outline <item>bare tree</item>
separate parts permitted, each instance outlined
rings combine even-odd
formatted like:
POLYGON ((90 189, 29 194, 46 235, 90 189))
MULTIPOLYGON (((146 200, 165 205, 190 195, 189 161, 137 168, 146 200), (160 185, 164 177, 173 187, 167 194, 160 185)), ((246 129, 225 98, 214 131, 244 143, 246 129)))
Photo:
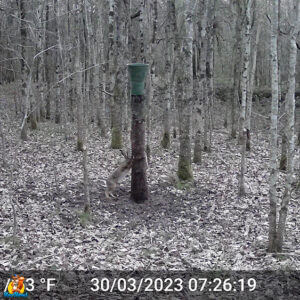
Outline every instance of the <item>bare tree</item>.
POLYGON ((180 180, 190 180, 193 178, 191 162, 191 151, 190 128, 191 111, 193 95, 193 57, 192 53, 193 49, 193 30, 192 13, 193 9, 191 0, 189 0, 185 3, 183 28, 184 38, 179 56, 182 63, 183 72, 181 74, 177 73, 178 95, 179 125, 180 135, 179 139, 180 141, 180 145, 178 167, 178 176, 180 180))
POLYGON ((207 43, 207 36, 206 38, 207 30, 207 24, 208 4, 208 0, 202 0, 200 6, 201 4, 201 18, 199 31, 200 37, 200 69, 198 74, 199 88, 197 101, 195 109, 196 117, 196 127, 197 125, 196 131, 194 147, 194 154, 193 161, 196 163, 201 163, 202 141, 202 135, 204 131, 204 110, 206 99, 207 92, 206 91, 206 57, 207 49, 206 51, 207 43))
MULTIPOLYGON (((147 113, 146 134, 147 138, 146 147, 146 151, 149 162, 150 160, 151 152, 151 148, 150 146, 151 142, 152 130, 151 131, 152 124, 151 120, 152 114, 152 106, 154 95, 154 90, 153 85, 155 77, 155 72, 156 64, 154 56, 154 52, 156 44, 157 29, 158 15, 158 0, 154 0, 150 2, 148 0, 147 3, 151 6, 148 10, 149 16, 149 24, 148 28, 149 28, 148 34, 151 36, 150 41, 150 47, 148 48, 149 52, 148 54, 150 69, 150 76, 147 77, 147 86, 149 91, 147 97, 147 113), (152 17, 152 22, 150 21, 152 17)), ((169 7, 169 0, 167 4, 169 7)))
POLYGON ((272 12, 271 15, 271 39, 270 43, 271 59, 272 87, 271 119, 270 138, 270 158, 269 199, 270 203, 269 220, 269 239, 268 252, 274 252, 277 250, 276 243, 277 232, 276 228, 277 210, 277 201, 276 186, 278 175, 277 149, 278 113, 278 62, 277 49, 278 27, 278 2, 273 0, 271 7, 272 12))
MULTIPOLYGON (((51 114, 51 84, 52 80, 51 75, 51 55, 50 51, 46 51, 44 54, 44 66, 46 91, 45 95, 46 105, 46 119, 50 120, 51 114)), ((51 32, 50 13, 50 7, 49 0, 46 0, 46 10, 45 19, 46 17, 45 24, 45 45, 46 49, 50 48, 52 46, 50 36, 51 32)))
MULTIPOLYGON (((83 54, 83 44, 82 35, 81 31, 77 29, 77 44, 76 46, 77 48, 75 60, 75 68, 77 76, 76 88, 77 104, 77 150, 80 151, 84 151, 85 138, 84 133, 84 118, 83 95, 83 77, 82 68, 81 57, 83 54)), ((82 23, 82 19, 80 14, 81 10, 81 8, 78 12, 77 21, 78 26, 82 23)))
POLYGON ((124 65, 124 52, 126 37, 126 30, 125 25, 126 17, 125 13, 127 8, 127 2, 122 0, 115 0, 115 29, 114 52, 114 58, 113 60, 115 75, 113 93, 114 97, 114 101, 112 115, 113 124, 112 129, 111 147, 114 149, 122 149, 122 108, 124 100, 126 96, 126 85, 125 81, 126 77, 125 75, 126 65, 124 65))
POLYGON ((287 97, 286 101, 288 106, 288 129, 287 133, 288 147, 288 158, 286 180, 286 185, 284 195, 281 204, 279 215, 278 228, 276 238, 276 243, 277 251, 280 252, 282 251, 283 241, 287 216, 289 201, 290 203, 292 188, 292 180, 294 169, 295 136, 295 83, 296 85, 295 76, 296 72, 297 52, 297 47, 296 42, 297 38, 300 28, 300 0, 294 0, 293 3, 292 18, 291 16, 292 21, 289 39, 290 54, 289 59, 289 67, 288 84, 289 82, 287 97))
POLYGON ((26 46, 28 42, 28 36, 26 20, 26 2, 23 0, 19 0, 18 3, 19 7, 20 19, 20 25, 21 47, 21 65, 22 91, 22 95, 25 101, 24 105, 23 114, 23 119, 21 127, 21 139, 25 141, 27 138, 27 120, 29 112, 29 85, 31 85, 31 72, 28 60, 28 52, 26 46))
POLYGON ((166 22, 165 31, 166 40, 165 41, 165 75, 166 77, 164 89, 164 105, 163 128, 163 137, 161 143, 162 147, 166 149, 170 147, 170 119, 171 97, 171 81, 172 77, 171 70, 171 54, 172 49, 171 36, 171 28, 170 5, 168 5, 168 14, 166 22))
POLYGON ((103 9, 104 3, 100 0, 97 4, 97 13, 95 16, 98 22, 95 22, 94 44, 95 44, 93 63, 99 65, 95 70, 93 82, 94 86, 94 92, 98 99, 98 103, 96 104, 97 110, 97 124, 100 129, 100 133, 102 137, 105 137, 107 133, 107 126, 105 117, 106 95, 104 91, 106 90, 105 78, 107 70, 107 66, 105 63, 104 30, 103 19, 102 14, 103 16, 104 7, 103 9))
POLYGON ((243 1, 231 1, 233 8, 235 16, 235 42, 233 50, 234 51, 233 76, 233 83, 231 99, 231 130, 230 134, 231 138, 236 138, 237 128, 237 124, 238 124, 236 116, 237 114, 237 106, 239 102, 240 76, 241 54, 241 50, 242 28, 242 21, 243 1))
POLYGON ((261 17, 260 8, 257 0, 254 0, 254 7, 252 27, 252 37, 251 35, 252 40, 251 55, 250 63, 248 87, 247 92, 246 115, 245 125, 246 127, 246 150, 250 152, 251 144, 251 125, 252 105, 253 101, 252 101, 254 86, 254 82, 256 70, 257 53, 261 30, 261 17))
POLYGON ((206 55, 206 66, 205 70, 206 74, 205 78, 206 80, 205 85, 206 83, 206 91, 203 96, 206 97, 206 101, 204 103, 204 127, 203 146, 203 150, 209 152, 211 151, 211 144, 213 124, 213 114, 212 114, 214 98, 214 80, 213 76, 214 68, 214 48, 215 26, 216 26, 215 21, 215 12, 217 0, 209 1, 208 16, 207 36, 206 55))
POLYGON ((247 94, 249 86, 248 84, 249 78, 249 67, 250 51, 251 37, 250 33, 251 27, 251 12, 252 0, 247 0, 246 8, 245 21, 245 27, 243 41, 243 61, 242 76, 240 81, 241 83, 241 89, 242 93, 241 102, 241 108, 240 119, 241 127, 243 131, 242 137, 241 156, 241 166, 239 182, 239 196, 245 196, 245 185, 244 181, 246 164, 246 129, 245 127, 246 109, 247 94))

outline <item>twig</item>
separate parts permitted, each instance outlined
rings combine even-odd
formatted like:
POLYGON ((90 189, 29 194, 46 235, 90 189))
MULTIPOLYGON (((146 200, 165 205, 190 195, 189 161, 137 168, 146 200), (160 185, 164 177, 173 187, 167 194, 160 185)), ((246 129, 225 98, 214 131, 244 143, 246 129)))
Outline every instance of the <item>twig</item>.
POLYGON ((267 116, 265 116, 255 112, 253 112, 251 113, 261 117, 262 118, 269 119, 269 117, 267 116))
POLYGON ((104 90, 101 90, 102 92, 110 96, 112 96, 114 95, 104 90))
POLYGON ((48 255, 40 258, 33 262, 32 265, 33 265, 40 261, 50 257, 57 256, 57 254, 50 254, 52 255, 48 255))

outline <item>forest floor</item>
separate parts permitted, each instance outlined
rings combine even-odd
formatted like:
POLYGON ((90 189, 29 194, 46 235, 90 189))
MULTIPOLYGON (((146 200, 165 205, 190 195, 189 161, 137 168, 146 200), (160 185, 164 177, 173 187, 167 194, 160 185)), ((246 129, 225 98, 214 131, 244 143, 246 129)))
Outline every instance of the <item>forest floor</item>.
MULTIPOLYGON (((19 136, 19 123, 9 118, 4 127, 5 142, 3 155, 6 161, 6 167, 1 162, 0 177, 0 229, 0 264, 0 270, 16 269, 61 270, 111 269, 126 270, 140 269, 159 270, 179 270, 193 268, 205 270, 273 270, 277 269, 292 270, 300 269, 300 224, 299 219, 300 205, 299 196, 294 192, 289 208, 283 254, 275 256, 266 252, 268 236, 268 215, 269 209, 268 186, 269 144, 265 132, 258 132, 252 136, 252 151, 247 153, 246 197, 238 197, 238 180, 240 165, 240 149, 235 140, 229 140, 225 129, 214 130, 212 137, 212 152, 203 154, 202 165, 193 165, 194 182, 187 188, 176 186, 175 179, 179 144, 178 139, 173 139, 171 150, 160 149, 160 133, 152 133, 152 155, 147 173, 150 195, 150 200, 140 205, 130 201, 130 180, 129 175, 120 185, 115 199, 105 200, 105 180, 122 159, 119 150, 110 150, 110 139, 100 138, 97 128, 90 128, 88 142, 88 161, 91 201, 91 221, 84 225, 81 217, 84 201, 82 162, 82 153, 75 150, 76 139, 65 140, 60 126, 47 122, 39 124, 38 130, 29 131, 29 141, 21 142, 19 136), (16 210, 17 234, 17 244, 13 245, 13 213, 12 202, 16 210)), ((278 197, 282 196, 284 188, 284 173, 280 173, 278 185, 278 197)), ((75 135, 76 127, 73 123, 68 129, 75 135)))

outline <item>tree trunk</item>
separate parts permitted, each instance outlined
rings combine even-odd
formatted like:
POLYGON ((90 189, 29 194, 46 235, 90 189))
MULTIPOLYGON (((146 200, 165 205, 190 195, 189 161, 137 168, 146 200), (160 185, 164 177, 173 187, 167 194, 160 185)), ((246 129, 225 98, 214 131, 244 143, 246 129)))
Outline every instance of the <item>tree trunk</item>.
MULTIPOLYGON (((113 93, 115 75, 114 64, 114 42, 115 26, 114 21, 115 23, 115 16, 114 18, 115 10, 115 0, 108 0, 109 7, 108 28, 108 60, 107 70, 108 69, 106 82, 108 90, 112 93, 113 93)), ((109 102, 110 114, 110 128, 112 129, 114 126, 114 118, 113 111, 114 107, 113 98, 111 98, 109 102)))
POLYGON ((140 6, 139 25, 139 42, 140 50, 138 54, 138 61, 141 62, 145 62, 146 58, 145 56, 144 35, 145 30, 144 29, 145 15, 144 17, 145 12, 144 11, 144 7, 145 5, 144 0, 140 0, 140 6))
POLYGON ((233 76, 233 85, 231 99, 231 138, 236 138, 237 130, 237 124, 238 124, 236 116, 237 116, 237 106, 239 102, 240 75, 241 55, 241 49, 242 27, 242 9, 241 5, 242 5, 241 1, 235 1, 234 4, 236 10, 236 14, 235 35, 234 55, 233 76))
POLYGON ((79 151, 83 151, 84 149, 84 119, 83 94, 82 88, 83 80, 83 75, 81 69, 82 69, 81 58, 81 44, 80 31, 78 31, 78 40, 77 51, 75 59, 75 69, 77 73, 76 93, 77 95, 77 150, 79 151))
POLYGON ((179 118, 180 128, 180 146, 178 166, 178 179, 186 181, 192 180, 193 176, 191 162, 191 152, 190 129, 191 110, 193 98, 193 57, 192 53, 193 49, 193 35, 192 12, 192 5, 191 0, 186 2, 185 14, 185 18, 183 26, 184 33, 186 38, 182 45, 182 50, 180 54, 181 65, 183 70, 182 74, 177 74, 178 87, 181 89, 180 93, 183 97, 178 99, 179 118))
POLYGON ((241 139, 242 143, 241 150, 241 165, 239 183, 239 196, 245 196, 245 185, 244 181, 246 165, 246 137, 247 131, 245 125, 246 109, 246 105, 248 89, 249 85, 248 86, 249 76, 249 65, 250 51, 251 39, 250 35, 251 25, 251 12, 252 0, 248 0, 246 10, 245 32, 243 41, 244 51, 242 75, 240 82, 241 82, 242 97, 241 102, 241 110, 240 119, 241 127, 243 131, 243 134, 241 139))
POLYGON ((250 72, 249 77, 249 85, 247 95, 246 118, 246 128, 247 132, 246 137, 246 150, 250 152, 251 146, 251 125, 252 105, 252 101, 254 85, 254 82, 256 70, 257 52, 261 29, 259 10, 257 6, 257 0, 255 0, 254 17, 253 25, 254 27, 253 34, 254 32, 254 39, 253 44, 251 50, 251 66, 249 72, 250 72))
POLYGON ((206 100, 204 103, 204 127, 203 150, 209 152, 211 151, 211 145, 213 121, 212 113, 214 97, 214 83, 213 79, 214 59, 214 36, 215 10, 216 0, 210 2, 209 7, 208 16, 208 20, 210 29, 207 35, 207 39, 206 68, 205 73, 206 71, 206 94, 205 92, 206 100))
POLYGON ((56 41, 58 45, 58 47, 55 52, 55 123, 60 125, 61 121, 61 113, 62 109, 61 100, 61 85, 59 82, 61 78, 61 67, 63 62, 61 60, 60 53, 62 45, 61 45, 60 41, 59 24, 58 5, 57 0, 54 0, 54 12, 56 20, 55 25, 55 32, 57 40, 56 41))
POLYGON ((122 108, 124 100, 126 96, 125 77, 125 70, 124 59, 125 37, 125 15, 126 8, 123 1, 119 0, 115 0, 115 30, 114 53, 114 61, 113 61, 115 73, 114 87, 113 92, 114 98, 113 113, 112 111, 113 121, 111 147, 113 149, 120 149, 123 147, 122 142, 122 108))
MULTIPOLYGON (((283 118, 282 122, 284 123, 284 127, 282 129, 281 147, 281 155, 280 160, 279 169, 283 171, 286 171, 287 167, 287 154, 288 156, 287 149, 287 136, 285 130, 286 132, 287 126, 287 121, 285 116, 283 116, 283 118)), ((285 107, 287 107, 287 103, 285 101, 284 106, 285 107)), ((285 110, 284 108, 284 113, 287 112, 286 108, 285 110)))
MULTIPOLYGON (((51 115, 51 76, 50 74, 51 70, 50 65, 51 67, 51 58, 50 51, 46 51, 45 54, 45 65, 44 63, 45 71, 45 77, 47 90, 45 94, 46 100, 46 119, 50 121, 51 115)), ((45 41, 46 50, 47 49, 51 46, 50 37, 51 28, 50 23, 50 10, 48 2, 50 0, 47 0, 46 9, 46 20, 45 41)))
POLYGON ((96 39, 95 44, 98 40, 98 48, 96 62, 100 65, 97 67, 97 71, 95 75, 99 79, 95 78, 95 86, 99 81, 97 88, 98 93, 99 101, 97 105, 97 124, 100 130, 100 135, 105 138, 107 134, 107 126, 105 117, 106 103, 106 94, 102 91, 106 91, 106 87, 105 80, 107 71, 107 65, 103 62, 105 62, 105 58, 104 35, 104 27, 102 21, 102 15, 104 10, 103 7, 103 2, 99 0, 98 5, 98 25, 96 28, 96 39))
MULTIPOLYGON (((150 161, 151 154, 151 150, 150 146, 151 142, 152 130, 151 131, 152 124, 151 120, 152 116, 152 106, 154 95, 153 83, 155 78, 155 66, 154 51, 156 44, 157 24, 158 12, 157 7, 158 9, 158 4, 157 0, 154 0, 150 2, 150 16, 152 16, 153 14, 152 31, 149 28, 149 34, 152 33, 149 51, 150 76, 148 78, 148 85, 149 93, 147 97, 147 118, 146 125, 147 137, 146 150, 148 161, 150 161)), ((168 5, 169 8, 169 2, 167 5, 168 5)))
POLYGON ((271 32, 271 43, 270 47, 271 55, 272 87, 271 119, 270 138, 270 167, 269 190, 269 199, 270 203, 269 220, 269 233, 268 252, 276 252, 276 244, 277 230, 276 226, 277 210, 277 202, 276 185, 278 176, 277 155, 277 150, 278 110, 278 65, 277 48, 278 26, 278 1, 273 1, 271 7, 272 5, 271 32))
POLYGON ((203 0, 201 4, 202 4, 202 9, 203 13, 201 17, 201 27, 199 31, 200 35, 200 68, 198 77, 199 85, 199 89, 197 102, 198 102, 195 108, 196 118, 196 127, 197 125, 196 131, 194 149, 194 155, 193 159, 194 163, 201 163, 202 155, 202 135, 204 131, 204 109, 206 101, 206 69, 207 37, 206 38, 207 24, 208 4, 207 0, 203 0))
POLYGON ((21 46, 21 67, 22 89, 22 97, 25 101, 23 108, 23 119, 21 127, 21 138, 24 142, 28 139, 27 130, 28 128, 27 121, 29 109, 29 83, 31 86, 31 75, 29 63, 27 55, 28 51, 27 50, 27 39, 28 39, 26 19, 26 2, 23 0, 19 0, 20 20, 20 24, 21 46))
POLYGON ((282 252, 283 241, 284 235, 289 202, 290 202, 292 189, 292 180, 294 169, 294 162, 295 140, 295 83, 296 85, 295 76, 296 72, 297 52, 297 47, 296 43, 297 37, 299 30, 300 20, 300 0, 294 0, 293 11, 292 10, 293 18, 293 22, 291 31, 290 36, 290 48, 289 67, 289 71, 288 80, 289 86, 287 95, 286 100, 288 107, 288 129, 287 133, 288 143, 288 159, 286 181, 286 186, 279 213, 278 232, 277 230, 276 243, 277 251, 282 252))
POLYGON ((132 169, 131 192, 131 196, 134 201, 138 203, 141 203, 148 200, 148 189, 146 173, 146 166, 145 137, 145 124, 144 119, 146 115, 146 111, 145 98, 143 95, 131 95, 132 121, 132 127, 131 131, 132 145, 132 154, 134 159, 132 169))
POLYGON ((85 199, 84 208, 84 213, 89 214, 90 212, 90 192, 89 185, 88 166, 88 157, 87 152, 88 152, 86 147, 84 144, 83 151, 83 157, 82 162, 83 172, 84 190, 85 199))
POLYGON ((164 103, 163 128, 163 137, 161 143, 162 147, 166 149, 170 148, 170 114, 171 92, 171 45, 172 45, 170 41, 170 19, 168 16, 167 23, 165 29, 166 38, 165 53, 165 72, 164 72, 166 79, 164 89, 164 96, 165 94, 164 103))

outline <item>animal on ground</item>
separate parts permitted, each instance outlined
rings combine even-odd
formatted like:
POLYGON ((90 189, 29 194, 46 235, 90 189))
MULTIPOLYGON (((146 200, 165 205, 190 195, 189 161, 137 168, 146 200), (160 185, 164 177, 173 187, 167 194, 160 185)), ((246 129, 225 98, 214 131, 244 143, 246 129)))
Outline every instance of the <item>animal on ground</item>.
POLYGON ((133 161, 133 157, 128 155, 128 153, 125 154, 121 149, 121 154, 124 156, 125 160, 121 162, 120 166, 113 171, 106 181, 106 186, 105 195, 107 199, 113 198, 115 197, 113 193, 116 189, 119 184, 125 177, 129 172, 131 170, 133 161))

